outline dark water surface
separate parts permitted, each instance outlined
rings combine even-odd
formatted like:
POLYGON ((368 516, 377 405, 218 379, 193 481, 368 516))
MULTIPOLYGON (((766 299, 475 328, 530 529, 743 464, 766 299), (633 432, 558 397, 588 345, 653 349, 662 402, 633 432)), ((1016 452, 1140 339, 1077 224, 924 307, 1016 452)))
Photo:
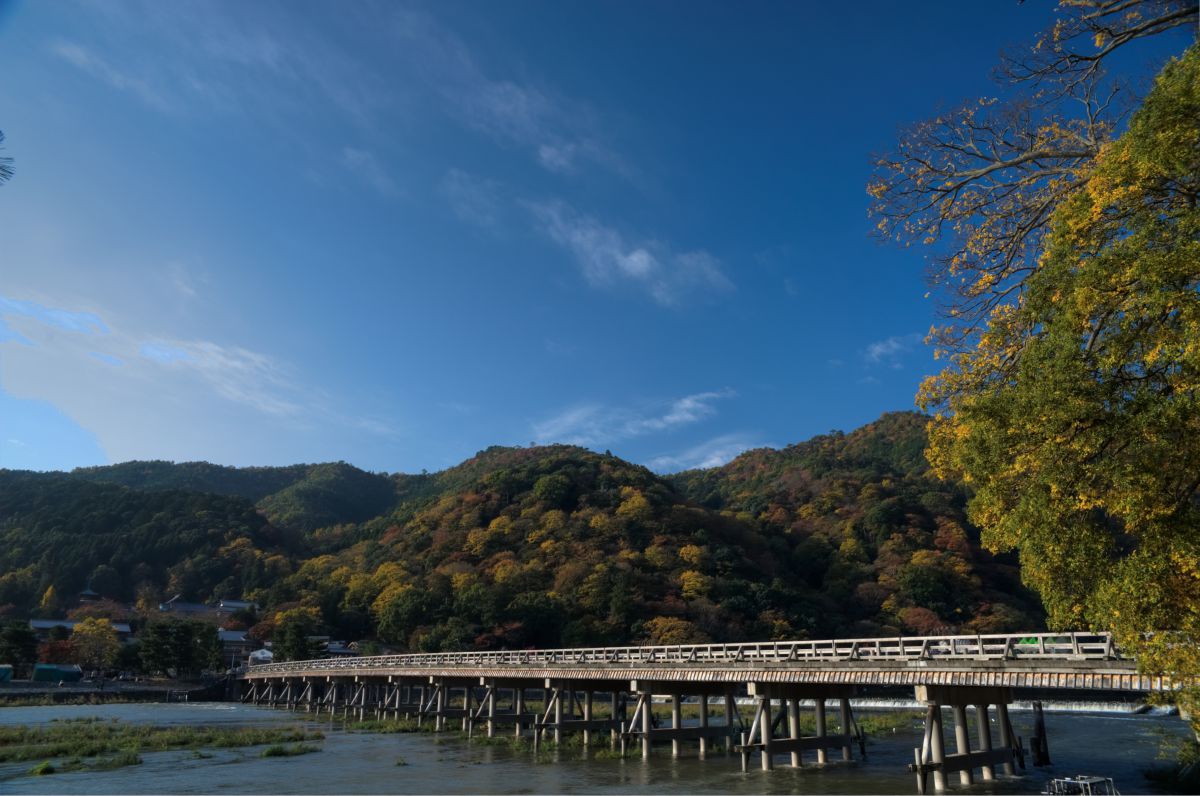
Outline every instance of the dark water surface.
MULTIPOLYGON (((915 793, 915 778, 905 770, 922 738, 920 725, 868 739, 868 761, 790 769, 787 755, 778 756, 775 771, 741 773, 739 759, 718 754, 703 762, 695 759, 695 742, 685 742, 685 756, 672 760, 669 746, 657 749, 648 764, 639 759, 591 759, 578 747, 535 758, 531 752, 478 744, 451 735, 358 733, 284 711, 227 703, 129 704, 0 708, 0 724, 39 724, 56 719, 94 716, 161 725, 268 725, 301 721, 326 733, 320 752, 289 758, 260 758, 261 748, 207 751, 214 756, 197 760, 191 751, 143 753, 143 765, 103 772, 72 772, 40 777, 26 776, 32 762, 0 765, 0 793, 125 794, 235 793, 240 794, 537 793, 751 793, 848 794, 915 793)), ((1188 735, 1186 724, 1175 716, 1090 712, 1047 712, 1046 721, 1053 767, 1026 771, 1024 776, 964 788, 957 786, 957 774, 951 775, 951 793, 1038 793, 1048 776, 1085 773, 1113 776, 1122 793, 1155 793, 1154 784, 1143 777, 1143 769, 1166 764, 1159 754, 1164 745, 1188 735)), ((1025 739, 1032 735, 1032 714, 1015 710, 1011 715, 1016 732, 1025 739)), ((947 750, 953 752, 952 720, 946 712, 947 750)))

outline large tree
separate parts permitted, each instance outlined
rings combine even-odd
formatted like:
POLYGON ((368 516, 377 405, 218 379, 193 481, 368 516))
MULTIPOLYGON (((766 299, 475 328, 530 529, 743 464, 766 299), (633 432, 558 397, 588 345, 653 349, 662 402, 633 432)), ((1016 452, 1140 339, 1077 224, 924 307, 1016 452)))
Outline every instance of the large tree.
POLYGON ((75 625, 71 638, 75 648, 76 662, 89 669, 103 669, 111 666, 116 660, 119 654, 121 645, 116 632, 109 620, 104 618, 86 618, 75 625))
MULTIPOLYGON (((928 243, 933 253, 932 289, 943 302, 944 319, 930 334, 946 369, 925 382, 917 399, 924 409, 937 411, 928 454, 939 474, 965 479, 975 492, 969 510, 992 550, 1018 549, 1025 581, 1039 591, 1054 627, 1085 624, 1113 630, 1146 669, 1192 683, 1200 671, 1200 497, 1200 412, 1196 392, 1200 360, 1199 254, 1197 250, 1198 86, 1196 49, 1167 67, 1121 137, 1115 140, 1136 100, 1125 84, 1104 74, 1110 54, 1138 40, 1183 26, 1195 30, 1196 0, 1058 0, 1058 21, 1030 47, 1006 56, 999 75, 1010 81, 1001 98, 986 98, 912 127, 879 166, 868 188, 881 233, 907 244, 928 243)), ((1196 704, 1196 690, 1182 696, 1196 704)))
POLYGON ((908 128, 893 151, 880 157, 868 188, 879 235, 906 245, 915 243, 931 245, 930 290, 941 303, 942 320, 930 336, 943 356, 972 351, 993 312, 1018 302, 1028 277, 1036 271, 1046 230, 1056 208, 1087 185, 1092 163, 1134 103, 1135 95, 1128 81, 1106 75, 1103 66, 1114 52, 1137 41, 1181 27, 1196 28, 1197 0, 1058 0, 1058 19, 1031 44, 1006 55, 999 71, 999 96, 982 96, 908 128))
MULTIPOLYGON (((13 176, 14 172, 12 164, 14 159, 9 156, 0 156, 0 185, 9 180, 13 176)), ((3 149, 3 144, 5 137, 3 131, 0 131, 0 149, 3 149)))
MULTIPOLYGON (((934 424, 929 453, 936 470, 945 477, 963 477, 976 491, 969 508, 991 548, 1020 550, 1023 576, 1042 596, 1054 627, 1087 625, 1114 629, 1123 646, 1137 651, 1144 669, 1194 684, 1200 672, 1200 47, 1193 46, 1181 59, 1169 64, 1122 136, 1102 148, 1081 189, 1057 209, 1051 218, 1038 267, 1026 280, 1021 302, 993 312, 975 350, 957 357, 955 368, 930 381, 922 399, 945 412, 934 424)), ((1183 696, 1196 707, 1200 693, 1194 687, 1183 696)))

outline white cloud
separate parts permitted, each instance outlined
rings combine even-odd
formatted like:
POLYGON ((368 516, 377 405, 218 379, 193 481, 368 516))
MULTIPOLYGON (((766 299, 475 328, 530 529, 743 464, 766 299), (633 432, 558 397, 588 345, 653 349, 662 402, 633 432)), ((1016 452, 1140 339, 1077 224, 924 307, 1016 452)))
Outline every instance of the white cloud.
POLYGON ((198 293, 196 285, 197 280, 181 262, 171 262, 165 270, 165 276, 169 285, 184 299, 193 299, 197 297, 198 293))
POLYGON ((32 302, 0 299, 0 318, 15 326, 28 345, 0 341, 0 385, 15 398, 48 401, 81 427, 93 433, 104 450, 116 460, 135 458, 196 458, 232 463, 253 463, 257 451, 291 449, 288 458, 303 458, 308 437, 332 431, 332 436, 353 431, 375 435, 395 435, 396 429, 384 421, 341 409, 320 390, 302 382, 290 365, 262 352, 209 340, 146 336, 130 330, 102 310, 91 312, 64 311, 32 302))
POLYGON ((902 367, 902 357, 912 351, 914 347, 922 341, 923 336, 917 332, 904 335, 894 336, 869 344, 864 351, 863 356, 867 363, 873 365, 886 365, 897 370, 902 367))
POLYGON ((604 225, 595 218, 581 214, 562 201, 528 204, 540 228, 548 237, 572 253, 589 284, 598 287, 610 287, 622 284, 633 285, 647 292, 661 305, 672 306, 695 294, 729 291, 734 287, 723 273, 716 258, 704 251, 675 253, 660 244, 648 243, 637 245, 628 243, 618 231, 604 225))
POLYGON ((131 94, 156 110, 180 114, 210 111, 241 116, 252 114, 271 122, 277 135, 289 135, 302 144, 310 140, 311 131, 288 116, 305 115, 347 119, 360 128, 376 128, 380 112, 389 105, 396 89, 367 67, 358 56, 336 45, 326 31, 293 22, 286 9, 267 3, 237 4, 130 2, 115 4, 86 4, 75 11, 90 14, 89 35, 95 49, 68 40, 51 43, 51 53, 113 88, 131 94))
POLYGON ((703 421, 717 414, 716 402, 737 395, 729 389, 694 394, 657 405, 635 410, 591 404, 572 407, 555 416, 534 424, 533 433, 535 439, 544 443, 562 443, 586 446, 607 445, 619 440, 672 430, 703 421))
POLYGON ((486 74, 462 39, 425 13, 403 8, 395 13, 394 35, 403 42, 403 50, 432 89, 441 99, 450 114, 468 127, 499 141, 529 151, 543 168, 554 173, 567 174, 577 171, 580 161, 592 162, 626 177, 631 177, 631 169, 612 149, 602 144, 593 112, 584 103, 569 100, 531 82, 494 78, 486 74))
POLYGON ((172 104, 160 90, 152 85, 146 79, 116 68, 84 46, 69 41, 58 41, 51 45, 50 50, 57 57, 100 80, 115 89, 133 94, 148 105, 159 110, 168 111, 172 109, 172 104))
POLYGON ((394 196, 397 192, 397 188, 394 182, 377 158, 372 152, 354 147, 344 147, 342 151, 342 164, 354 175, 365 182, 383 196, 394 196))
POLYGON ((725 434, 706 441, 677 454, 669 455, 662 455, 652 458, 647 464, 651 469, 662 473, 693 469, 704 469, 722 466, 745 451, 755 448, 768 447, 746 435, 740 434, 725 434))
POLYGON ((500 213, 499 186, 496 182, 479 178, 458 169, 451 169, 443 177, 438 186, 438 191, 459 218, 474 225, 489 229, 497 226, 500 213))

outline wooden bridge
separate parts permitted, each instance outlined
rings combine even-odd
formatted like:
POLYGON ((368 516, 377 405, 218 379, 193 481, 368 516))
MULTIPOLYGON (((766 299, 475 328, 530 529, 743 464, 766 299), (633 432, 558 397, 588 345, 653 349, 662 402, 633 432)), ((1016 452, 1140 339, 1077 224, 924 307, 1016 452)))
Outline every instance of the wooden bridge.
POLYGON ((653 743, 670 741, 673 755, 681 755, 684 742, 695 741, 702 758, 721 745, 727 754, 739 752, 744 770, 756 752, 764 769, 771 769, 777 755, 788 754, 792 766, 801 766, 804 752, 814 753, 817 764, 827 763, 830 749, 850 761, 854 746, 865 749, 849 703, 863 686, 909 686, 926 709, 925 737, 912 766, 921 793, 931 773, 935 790, 945 790, 947 773, 958 772, 961 784, 971 784, 977 768, 984 780, 1015 773, 1014 762, 1023 766, 1023 750, 1007 716, 1014 689, 1146 692, 1170 690, 1169 682, 1138 674, 1134 660, 1121 655, 1108 633, 1031 633, 748 643, 410 654, 287 662, 253 666, 242 675, 248 686, 242 701, 300 709, 414 718, 442 731, 453 718, 470 734, 479 729, 491 736, 505 726, 538 742, 549 733, 557 743, 565 733, 580 732, 585 745, 606 732, 612 745, 640 744, 643 758, 649 758, 653 743), (945 753, 941 707, 949 707, 954 715, 956 753, 945 753), (670 700, 671 726, 659 728, 651 710, 655 696, 670 700), (698 726, 683 726, 682 703, 693 696, 698 703, 698 726), (815 713, 815 733, 805 736, 800 732, 801 700, 815 713), (755 709, 748 725, 737 706, 738 697, 750 697, 755 709), (971 745, 966 709, 972 705, 976 716, 975 749, 971 745), (837 729, 832 731, 826 705, 836 702, 837 729), (710 702, 721 705, 718 723, 710 723, 710 702), (530 710, 530 690, 537 694, 539 711, 530 710), (989 709, 993 706, 998 737, 993 738, 989 709), (605 695, 607 704, 597 710, 596 695, 605 695))

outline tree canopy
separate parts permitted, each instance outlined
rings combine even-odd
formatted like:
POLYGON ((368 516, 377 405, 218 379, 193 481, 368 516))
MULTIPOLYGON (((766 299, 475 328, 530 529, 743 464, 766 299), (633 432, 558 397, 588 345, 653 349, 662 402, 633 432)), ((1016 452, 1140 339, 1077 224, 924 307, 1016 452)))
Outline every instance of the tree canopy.
POLYGON ((941 476, 964 479, 975 491, 969 510, 989 547, 1020 550, 1023 578, 1041 594, 1054 627, 1092 626, 1115 630, 1122 644, 1140 651, 1142 665, 1152 672, 1195 678, 1200 670, 1200 342, 1200 47, 1167 65, 1124 134, 1101 149, 1083 187, 1054 212, 1037 271, 1028 280, 1021 303, 993 314, 976 350, 956 356, 955 368, 928 382, 922 400, 945 411, 932 430, 930 457, 941 476))

